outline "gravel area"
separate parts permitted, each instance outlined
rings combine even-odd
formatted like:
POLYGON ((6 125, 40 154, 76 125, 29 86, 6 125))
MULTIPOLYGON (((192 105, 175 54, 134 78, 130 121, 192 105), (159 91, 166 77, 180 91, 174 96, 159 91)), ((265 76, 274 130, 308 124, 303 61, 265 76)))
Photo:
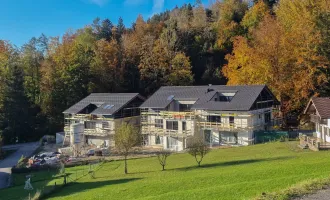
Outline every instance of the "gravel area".
POLYGON ((306 195, 302 197, 296 198, 293 200, 330 200, 330 188, 326 189, 317 191, 315 194, 306 195))

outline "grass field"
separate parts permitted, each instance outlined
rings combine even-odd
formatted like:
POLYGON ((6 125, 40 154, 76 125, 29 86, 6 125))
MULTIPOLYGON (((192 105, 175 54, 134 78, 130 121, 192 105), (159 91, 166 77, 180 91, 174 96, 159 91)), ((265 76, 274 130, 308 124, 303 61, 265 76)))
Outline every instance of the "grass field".
MULTIPOLYGON (((187 154, 178 154, 168 157, 167 171, 161 171, 161 167, 156 158, 149 158, 129 160, 128 165, 129 174, 124 176, 123 169, 123 162, 121 161, 106 163, 95 174, 96 178, 94 180, 89 176, 79 179, 77 183, 73 184, 61 189, 49 197, 49 199, 77 199, 81 200, 86 199, 203 199, 250 199, 265 193, 275 192, 280 191, 306 180, 329 177, 330 173, 330 152, 325 151, 321 152, 313 152, 306 150, 301 150, 296 148, 297 142, 291 142, 281 143, 262 144, 253 146, 225 149, 213 150, 206 156, 200 168, 196 167, 196 163, 193 157, 187 154)), ((2 198, 5 193, 9 194, 18 192, 17 187, 4 190, 0 190, 0 199, 9 199, 7 198, 2 198)), ((42 187, 42 183, 34 185, 35 188, 42 187)), ((20 187, 20 191, 24 190, 20 187)))

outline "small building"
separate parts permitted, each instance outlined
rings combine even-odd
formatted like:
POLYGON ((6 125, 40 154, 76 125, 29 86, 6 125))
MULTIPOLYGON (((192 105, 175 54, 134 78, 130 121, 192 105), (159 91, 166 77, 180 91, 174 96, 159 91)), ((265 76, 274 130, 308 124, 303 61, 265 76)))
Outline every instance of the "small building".
POLYGON ((190 138, 196 133, 202 134, 206 142, 212 146, 223 145, 247 145, 254 144, 255 138, 255 132, 261 130, 269 130, 276 124, 278 107, 279 103, 267 86, 263 85, 235 86, 213 85, 207 86, 170 86, 162 87, 141 105, 141 122, 143 138, 143 144, 147 146, 156 146, 171 150, 180 151, 186 148, 190 138))
POLYGON ((304 111, 304 114, 308 114, 310 117, 310 121, 314 123, 315 125, 315 130, 317 138, 324 142, 330 142, 330 97, 315 97, 311 98, 304 111))
MULTIPOLYGON (((77 123, 84 124, 83 137, 84 144, 100 146, 114 146, 114 135, 116 132, 116 128, 120 126, 123 123, 129 123, 139 127, 140 123, 140 111, 139 107, 146 99, 137 93, 93 93, 88 96, 66 110, 64 112, 65 123, 64 130, 66 136, 70 136, 70 126, 77 123)), ((65 137, 64 142, 67 141, 65 137)))

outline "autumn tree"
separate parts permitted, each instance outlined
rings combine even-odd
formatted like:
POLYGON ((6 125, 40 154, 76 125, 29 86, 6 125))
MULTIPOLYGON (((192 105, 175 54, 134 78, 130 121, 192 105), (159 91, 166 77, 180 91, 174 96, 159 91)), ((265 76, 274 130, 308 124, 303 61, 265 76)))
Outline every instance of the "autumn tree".
POLYGON ((276 11, 277 18, 268 15, 253 32, 253 40, 248 42, 246 38, 241 37, 237 37, 234 42, 234 49, 232 54, 227 56, 228 64, 223 70, 224 74, 229 80, 228 84, 267 84, 281 101, 281 107, 282 111, 285 115, 289 112, 301 108, 316 88, 324 82, 325 78, 321 70, 325 65, 327 60, 318 53, 318 47, 322 41, 320 33, 316 28, 314 12, 311 5, 317 5, 316 1, 313 3, 309 1, 294 1, 284 0, 280 2, 276 11))
POLYGON ((218 10, 218 18, 216 19, 215 26, 217 30, 218 34, 217 35, 217 43, 218 48, 227 50, 227 51, 231 49, 232 45, 232 43, 231 39, 235 36, 240 35, 244 33, 242 27, 240 26, 240 22, 241 22, 244 16, 246 11, 248 10, 248 6, 246 2, 245 1, 235 0, 224 0, 223 2, 216 4, 218 10))
POLYGON ((43 110, 48 117, 50 129, 55 132, 61 130, 63 125, 63 116, 62 112, 66 109, 87 96, 90 83, 90 67, 94 56, 92 35, 90 29, 79 31, 80 35, 69 33, 65 34, 60 43, 59 38, 54 38, 49 45, 48 57, 45 61, 42 72, 43 76, 42 88, 43 90, 43 101, 42 106, 43 110))
POLYGON ((250 32, 254 30, 264 18, 265 16, 270 15, 270 10, 268 6, 264 1, 260 0, 251 7, 245 14, 241 22, 241 24, 246 30, 247 28, 247 32, 250 32))
POLYGON ((132 126, 132 125, 124 123, 119 127, 117 128, 116 133, 114 137, 115 143, 115 145, 120 154, 124 156, 124 173, 126 174, 128 173, 127 166, 127 158, 130 153, 135 146, 139 145, 140 139, 141 137, 140 132, 137 128, 132 126))
POLYGON ((24 84, 26 89, 27 95, 31 101, 32 102, 36 104, 40 104, 40 100, 41 96, 40 95, 41 71, 41 67, 42 63, 44 60, 44 56, 46 52, 47 46, 47 38, 43 35, 39 38, 37 38, 33 37, 27 44, 23 45, 22 50, 22 59, 21 57, 22 64, 24 71, 24 76, 25 82, 24 84))
POLYGON ((91 91, 96 92, 116 92, 120 91, 121 85, 121 69, 119 63, 119 47, 116 40, 113 39, 109 42, 103 39, 96 41, 95 53, 95 57, 91 66, 91 74, 92 78, 90 88, 91 91))
POLYGON ((171 68, 170 73, 168 76, 167 85, 192 85, 193 81, 193 76, 191 71, 191 67, 190 63, 189 58, 182 53, 177 53, 173 59, 171 61, 171 68))

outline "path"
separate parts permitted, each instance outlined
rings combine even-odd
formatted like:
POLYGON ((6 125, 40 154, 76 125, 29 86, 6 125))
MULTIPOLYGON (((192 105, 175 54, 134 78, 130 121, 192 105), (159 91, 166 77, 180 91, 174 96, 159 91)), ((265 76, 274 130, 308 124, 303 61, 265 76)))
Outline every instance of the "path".
POLYGON ((9 176, 11 172, 11 167, 15 165, 22 155, 27 156, 31 156, 31 155, 39 146, 39 142, 35 142, 31 143, 28 143, 12 145, 4 146, 3 149, 16 149, 18 150, 7 157, 3 160, 0 161, 0 189, 8 186, 8 182, 9 176))
POLYGON ((293 199, 296 200, 329 200, 330 198, 330 188, 328 188, 326 189, 317 191, 315 194, 312 194, 297 198, 293 199))

